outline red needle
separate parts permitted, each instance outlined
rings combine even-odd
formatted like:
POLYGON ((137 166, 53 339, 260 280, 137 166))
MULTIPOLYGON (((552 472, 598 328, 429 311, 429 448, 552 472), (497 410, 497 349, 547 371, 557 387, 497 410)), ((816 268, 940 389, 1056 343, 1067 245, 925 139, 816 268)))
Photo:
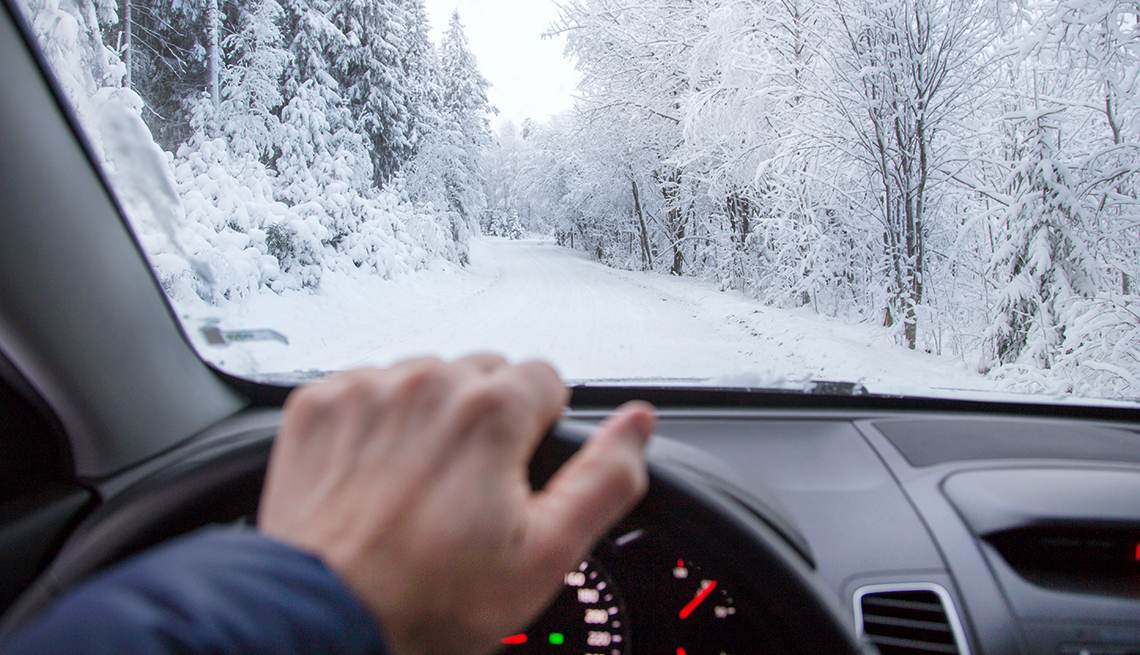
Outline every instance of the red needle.
POLYGON ((510 645, 515 645, 525 643, 527 640, 527 634, 519 634, 508 637, 501 639, 502 643, 510 645))
POLYGON ((712 580, 700 590, 694 597, 685 607, 681 609, 679 615, 681 619, 686 619, 696 608, 700 603, 704 601, 715 588, 717 584, 715 580, 712 580))

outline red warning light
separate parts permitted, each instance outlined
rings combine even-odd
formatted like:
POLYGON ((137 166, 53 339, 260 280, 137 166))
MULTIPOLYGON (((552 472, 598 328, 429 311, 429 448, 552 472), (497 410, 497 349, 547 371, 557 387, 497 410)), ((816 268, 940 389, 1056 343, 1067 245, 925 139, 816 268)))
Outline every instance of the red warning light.
POLYGON ((1135 560, 1140 563, 1140 543, 1138 543, 1136 547, 1135 560))
POLYGON ((527 640, 527 634, 518 634, 504 638, 501 640, 503 644, 512 645, 524 644, 527 640))
POLYGON ((676 653, 676 655, 687 655, 687 654, 684 648, 678 647, 676 653))
MULTIPOLYGON (((684 564, 683 560, 679 559, 677 561, 677 568, 683 568, 684 564)), ((1140 545, 1138 545, 1138 552, 1140 552, 1140 545)))

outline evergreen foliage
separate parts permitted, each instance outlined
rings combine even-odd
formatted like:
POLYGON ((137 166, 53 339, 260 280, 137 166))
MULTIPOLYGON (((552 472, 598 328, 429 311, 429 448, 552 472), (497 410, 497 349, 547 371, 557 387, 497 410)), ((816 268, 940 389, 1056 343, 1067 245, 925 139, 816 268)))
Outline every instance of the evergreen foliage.
POLYGON ((487 141, 485 82, 475 66, 457 21, 450 32, 449 69, 440 68, 422 0, 253 0, 243 3, 214 0, 128 0, 129 29, 108 0, 84 0, 74 7, 51 0, 31 0, 25 7, 56 70, 106 164, 164 287, 176 300, 221 303, 239 300, 265 287, 278 291, 318 287, 325 271, 341 269, 396 276, 441 261, 463 263, 472 231, 465 218, 481 210, 480 150, 487 141), (412 200, 403 181, 414 157, 435 136, 459 149, 447 152, 465 168, 442 184, 446 200, 435 207, 412 200), (120 156, 140 147, 122 140, 123 124, 153 157, 153 166, 141 172, 120 156), (133 76, 126 74, 124 59, 131 62, 133 76))

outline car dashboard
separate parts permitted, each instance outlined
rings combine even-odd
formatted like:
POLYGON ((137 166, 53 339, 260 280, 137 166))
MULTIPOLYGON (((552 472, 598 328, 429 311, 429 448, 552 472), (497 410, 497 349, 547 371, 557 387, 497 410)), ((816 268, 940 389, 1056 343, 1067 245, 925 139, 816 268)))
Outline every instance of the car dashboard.
MULTIPOLYGON (((658 431, 664 438, 653 458, 658 468, 685 471, 693 484, 745 508, 761 519, 833 598, 859 635, 886 653, 1140 653, 1140 436, 1132 424, 1055 418, 946 413, 731 410, 663 410, 658 431)), ((741 566, 723 531, 694 526, 693 508, 679 509, 661 524, 637 512, 599 546, 598 556, 627 599, 633 653, 784 652, 783 634, 796 628, 781 619, 765 580, 741 566), (643 555, 632 556, 624 542, 645 522, 653 524, 643 555), (700 646, 687 622, 695 618, 704 640, 700 646), (702 599, 688 619, 678 617, 697 599, 702 599), (713 580, 717 587, 701 598, 713 580)), ((575 412, 574 419, 598 420, 600 413, 575 412)))
MULTIPOLYGON (((660 421, 650 452, 650 493, 566 578, 561 594, 538 620, 523 632, 503 636, 503 653, 581 653, 596 655, 843 652, 832 648, 855 635, 885 654, 1140 653, 1140 437, 1134 423, 1106 420, 884 409, 673 407, 658 402, 660 421)), ((99 568, 171 537, 208 524, 248 524, 254 516, 268 454, 281 412, 267 408, 244 411, 138 467, 102 481, 96 491, 104 501, 82 520, 46 571, 3 618, 6 629, 24 622, 66 588, 99 568)), ((608 414, 608 407, 572 408, 565 423, 583 432, 608 414)), ((539 487, 566 455, 542 455, 546 471, 532 468, 532 483, 539 487)))

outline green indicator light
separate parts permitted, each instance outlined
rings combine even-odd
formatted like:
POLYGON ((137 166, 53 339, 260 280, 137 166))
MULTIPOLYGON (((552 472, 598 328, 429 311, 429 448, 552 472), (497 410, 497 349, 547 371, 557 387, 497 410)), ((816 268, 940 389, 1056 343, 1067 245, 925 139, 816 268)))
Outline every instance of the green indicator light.
POLYGON ((549 636, 549 643, 553 645, 562 645, 565 641, 565 636, 561 633, 551 633, 549 636))

